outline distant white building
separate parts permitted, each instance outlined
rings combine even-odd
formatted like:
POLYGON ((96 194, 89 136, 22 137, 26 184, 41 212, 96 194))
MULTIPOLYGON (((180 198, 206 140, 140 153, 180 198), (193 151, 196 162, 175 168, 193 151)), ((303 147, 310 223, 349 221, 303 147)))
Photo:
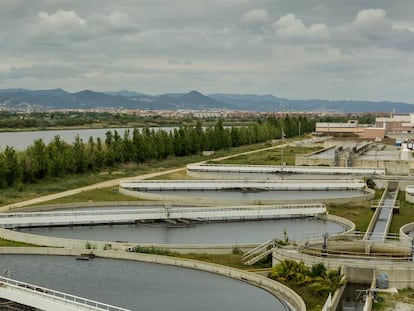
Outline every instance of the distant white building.
POLYGON ((376 126, 379 127, 384 127, 386 130, 386 132, 403 133, 413 133, 414 131, 414 113, 411 113, 407 115, 392 115, 389 117, 377 117, 376 120, 376 126))

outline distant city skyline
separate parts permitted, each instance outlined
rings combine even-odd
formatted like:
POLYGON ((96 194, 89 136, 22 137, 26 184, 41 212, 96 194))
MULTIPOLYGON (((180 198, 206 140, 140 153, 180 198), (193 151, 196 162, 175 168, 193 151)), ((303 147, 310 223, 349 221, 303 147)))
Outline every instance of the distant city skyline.
POLYGON ((414 102, 414 17, 414 2, 410 0, 389 1, 383 0, 350 1, 330 0, 181 0, 177 1, 159 0, 84 1, 76 0, 49 1, 1 0, 0 7, 0 88, 50 89, 59 88, 72 92, 88 89, 98 91, 130 90, 148 94, 185 93, 193 89, 204 93, 270 94, 291 99, 337 99, 414 102))

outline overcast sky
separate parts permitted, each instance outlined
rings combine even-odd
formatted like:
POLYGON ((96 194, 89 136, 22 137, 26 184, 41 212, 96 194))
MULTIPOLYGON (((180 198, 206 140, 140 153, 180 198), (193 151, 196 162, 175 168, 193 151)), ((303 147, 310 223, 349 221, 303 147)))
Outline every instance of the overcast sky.
POLYGON ((271 94, 292 99, 299 98, 393 100, 414 103, 414 0, 164 0, 36 0, 0 0, 0 88, 21 88, 38 89, 61 88, 70 91, 89 89, 100 91, 125 89, 152 94, 198 90, 203 93, 244 93, 271 94))

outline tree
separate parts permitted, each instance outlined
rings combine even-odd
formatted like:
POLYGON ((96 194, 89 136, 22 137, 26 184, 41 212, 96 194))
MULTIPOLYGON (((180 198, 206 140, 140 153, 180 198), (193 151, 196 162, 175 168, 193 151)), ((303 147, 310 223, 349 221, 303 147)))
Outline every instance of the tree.
POLYGON ((103 168, 105 160, 105 157, 103 148, 102 144, 101 139, 102 138, 98 137, 96 143, 96 150, 95 161, 95 165, 98 169, 103 168))
POLYGON ((69 171, 67 167, 69 163, 65 160, 65 149, 67 148, 67 144, 65 142, 61 141, 60 136, 56 135, 51 143, 50 142, 46 148, 47 166, 48 175, 53 176, 51 177, 64 176, 69 171))
POLYGON ((85 146, 82 139, 80 139, 79 135, 77 135, 74 142, 73 147, 73 156, 75 168, 75 173, 84 173, 86 169, 87 165, 87 158, 85 150, 85 146))
POLYGON ((11 186, 20 180, 21 175, 20 177, 21 172, 18 160, 18 157, 16 152, 12 147, 6 146, 6 148, 3 154, 5 159, 6 167, 5 177, 7 185, 11 186))
POLYGON ((40 139, 35 140, 32 146, 28 148, 27 153, 28 161, 29 167, 27 167, 29 174, 35 179, 43 179, 47 174, 47 161, 46 148, 44 142, 40 139))
POLYGON ((7 186, 7 177, 6 179, 7 171, 7 165, 6 160, 3 153, 0 153, 0 189, 8 187, 7 186))

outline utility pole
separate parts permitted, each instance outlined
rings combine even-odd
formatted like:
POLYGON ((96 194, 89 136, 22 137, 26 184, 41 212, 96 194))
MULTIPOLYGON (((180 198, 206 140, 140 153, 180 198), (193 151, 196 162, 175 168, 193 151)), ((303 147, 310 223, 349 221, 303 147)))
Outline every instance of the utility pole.
POLYGON ((283 169, 284 161, 282 160, 284 160, 283 157, 284 142, 285 134, 284 130, 282 127, 281 136, 282 145, 281 148, 281 166, 283 171, 283 169))
POLYGON ((299 136, 298 134, 299 138, 301 134, 301 123, 299 120, 298 127, 298 132, 299 136))

